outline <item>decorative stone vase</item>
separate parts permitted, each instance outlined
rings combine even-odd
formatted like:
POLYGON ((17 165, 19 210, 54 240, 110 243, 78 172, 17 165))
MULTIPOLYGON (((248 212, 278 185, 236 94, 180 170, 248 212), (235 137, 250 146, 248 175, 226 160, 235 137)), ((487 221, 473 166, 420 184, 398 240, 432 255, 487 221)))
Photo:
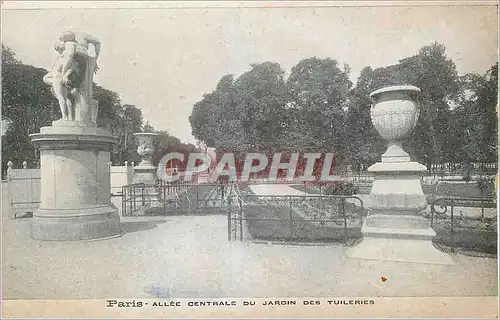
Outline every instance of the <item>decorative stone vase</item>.
POLYGON ((142 158, 141 162, 134 168, 135 172, 134 179, 134 183, 144 183, 147 185, 156 185, 157 181, 156 176, 156 167, 153 165, 151 160, 155 150, 153 143, 154 139, 159 135, 155 133, 142 133, 134 133, 134 135, 138 140, 138 145, 137 152, 142 158))
POLYGON ((138 140, 138 144, 137 153, 142 156, 142 160, 138 166, 146 166, 144 165, 152 166, 151 160, 155 150, 153 143, 154 139, 159 135, 155 133, 134 133, 138 140))
POLYGON ((141 133, 134 133, 138 140, 138 145, 137 152, 142 158, 141 162, 136 166, 134 168, 133 184, 142 183, 147 187, 141 191, 145 193, 144 194, 142 205, 142 210, 140 210, 135 214, 142 215, 147 215, 155 211, 163 208, 163 204, 158 188, 157 190, 158 180, 156 173, 158 168, 152 164, 152 156, 155 150, 153 143, 158 134, 154 133, 141 133))
POLYGON ((388 149, 382 156, 381 161, 369 167, 368 171, 374 174, 374 180, 367 204, 368 214, 364 219, 362 229, 363 239, 361 243, 347 251, 347 255, 351 258, 441 264, 454 264, 453 260, 446 254, 436 249, 432 244, 432 240, 436 233, 430 226, 430 222, 421 213, 427 208, 427 201, 422 188, 422 183, 419 175, 428 169, 423 165, 410 160, 410 156, 402 149, 401 142, 415 127, 419 113, 416 97, 421 90, 412 86, 391 86, 374 91, 370 96, 373 101, 371 112, 372 121, 374 126, 381 136, 388 141, 388 149))
POLYGON ((415 127, 418 120, 419 112, 419 108, 415 98, 420 92, 419 88, 412 86, 393 86, 384 88, 374 91, 370 95, 373 101, 371 112, 371 117, 373 125, 380 135, 389 142, 387 151, 382 156, 382 162, 405 162, 410 161, 409 155, 402 149, 401 141, 407 137, 415 127))

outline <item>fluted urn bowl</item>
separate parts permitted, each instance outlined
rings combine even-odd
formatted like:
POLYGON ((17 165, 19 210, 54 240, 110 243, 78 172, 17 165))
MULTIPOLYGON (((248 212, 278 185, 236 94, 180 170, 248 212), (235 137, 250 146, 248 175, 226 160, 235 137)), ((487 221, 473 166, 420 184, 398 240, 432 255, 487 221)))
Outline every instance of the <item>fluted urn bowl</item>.
POLYGON ((153 155, 154 151, 154 147, 153 143, 154 139, 159 135, 156 133, 145 133, 139 132, 141 133, 134 133, 134 135, 137 139, 138 140, 138 144, 137 153, 143 157, 143 158, 139 166, 150 165, 151 157, 153 155))
POLYGON ((383 138, 390 141, 399 141, 405 138, 413 129, 417 122, 419 114, 419 108, 415 98, 420 92, 419 88, 412 86, 391 86, 382 88, 371 93, 370 96, 373 102, 371 110, 371 117, 374 127, 383 138))

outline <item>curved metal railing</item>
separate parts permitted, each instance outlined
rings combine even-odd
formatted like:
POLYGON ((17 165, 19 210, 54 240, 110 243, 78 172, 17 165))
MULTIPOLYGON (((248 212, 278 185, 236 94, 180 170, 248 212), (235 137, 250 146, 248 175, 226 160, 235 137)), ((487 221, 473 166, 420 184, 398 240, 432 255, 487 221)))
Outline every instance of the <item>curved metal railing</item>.
POLYGON ((434 222, 436 216, 445 216, 448 211, 448 208, 450 208, 450 216, 452 229, 455 216, 455 207, 477 208, 481 208, 481 214, 480 219, 483 220, 485 219, 485 214, 484 209, 489 208, 496 208, 497 206, 496 202, 490 198, 466 197, 438 197, 432 201, 431 206, 431 226, 433 226, 434 222))
POLYGON ((232 221, 239 224, 239 241, 243 241, 243 221, 250 221, 288 222, 290 230, 290 237, 292 237, 293 229, 293 224, 310 223, 315 223, 319 225, 323 225, 327 223, 334 223, 337 225, 342 225, 344 230, 344 239, 347 240, 348 236, 348 219, 350 219, 347 214, 347 202, 351 199, 359 202, 359 206, 362 210, 362 214, 356 214, 356 218, 360 217, 358 222, 362 223, 364 212, 364 204, 362 199, 358 196, 328 195, 316 195, 312 196, 304 195, 289 195, 285 196, 267 195, 246 195, 242 196, 238 194, 236 199, 239 203, 237 213, 232 216, 232 210, 228 210, 228 240, 232 238, 231 231, 233 226, 235 233, 234 237, 238 238, 236 234, 237 227, 232 225, 232 221), (268 206, 288 208, 288 216, 286 219, 273 217, 250 217, 245 215, 245 208, 251 206, 268 206), (330 216, 318 214, 322 209, 324 213, 330 212, 330 216), (307 215, 314 211, 317 215, 307 215), (334 211, 338 214, 333 215, 334 211))

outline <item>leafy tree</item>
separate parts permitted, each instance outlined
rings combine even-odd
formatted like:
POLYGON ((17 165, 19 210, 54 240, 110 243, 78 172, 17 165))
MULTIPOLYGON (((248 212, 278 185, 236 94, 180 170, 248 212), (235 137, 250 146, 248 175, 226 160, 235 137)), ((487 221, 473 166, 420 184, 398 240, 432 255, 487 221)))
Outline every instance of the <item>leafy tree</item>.
POLYGON ((404 59, 400 63, 402 77, 408 83, 421 88, 420 103, 420 116, 416 128, 407 143, 412 154, 416 155, 417 160, 422 161, 430 169, 432 163, 441 163, 451 160, 445 156, 450 153, 447 142, 450 130, 449 116, 452 102, 457 100, 460 89, 460 84, 457 70, 453 61, 446 56, 444 46, 437 43, 422 47, 416 56, 404 59))
POLYGON ((482 76, 475 74, 468 74, 462 77, 461 82, 463 89, 463 94, 461 94, 458 106, 457 111, 460 116, 457 120, 460 125, 460 136, 462 139, 463 149, 462 161, 466 163, 475 162, 495 162, 497 157, 497 118, 496 113, 498 78, 498 64, 495 64, 482 76))
POLYGON ((121 164, 125 161, 138 163, 142 158, 136 153, 137 145, 137 141, 133 134, 138 132, 142 132, 142 123, 143 119, 141 110, 132 105, 124 104, 126 105, 119 106, 115 109, 116 117, 114 121, 110 125, 110 129, 113 134, 119 137, 119 142, 113 146, 113 151, 111 157, 112 163, 121 164))
POLYGON ((245 145, 242 123, 235 106, 234 80, 232 75, 227 75, 222 77, 214 91, 208 94, 205 94, 203 99, 199 102, 195 104, 190 119, 193 135, 208 146, 213 147, 231 149, 234 151, 245 145))
POLYGON ((154 165, 158 165, 158 163, 162 157, 166 154, 170 152, 177 152, 174 146, 180 145, 181 141, 177 138, 171 135, 165 131, 153 131, 160 135, 154 140, 155 149, 155 153, 153 154, 152 161, 154 165))
POLYGON ((12 50, 2 44, 2 120, 6 120, 9 124, 4 136, 2 138, 2 172, 6 171, 6 164, 9 160, 18 165, 26 160, 31 166, 38 165, 38 151, 33 145, 29 136, 30 134, 39 132, 41 127, 50 125, 52 121, 60 117, 60 111, 56 100, 51 93, 49 87, 41 80, 47 71, 43 69, 24 64, 20 61, 16 59, 12 50))
POLYGON ((287 117, 284 122, 286 129, 281 137, 281 144, 289 150, 301 152, 334 152, 339 165, 343 159, 347 158, 348 137, 345 133, 347 101, 348 93, 352 84, 349 80, 349 68, 345 65, 343 69, 339 67, 337 61, 329 58, 323 59, 313 57, 301 61, 292 68, 290 76, 287 80, 288 94, 288 102, 286 108, 287 117))
POLYGON ((94 99, 98 100, 98 109, 97 124, 99 127, 103 127, 113 132, 113 131, 117 125, 118 119, 118 113, 117 111, 121 109, 121 102, 117 93, 116 93, 94 84, 93 89, 93 93, 94 99))
POLYGON ((239 77, 234 84, 234 94, 232 98, 234 102, 234 113, 240 120, 241 127, 233 129, 236 131, 241 128, 243 131, 244 143, 251 148, 262 150, 273 150, 281 148, 276 142, 281 130, 280 124, 286 100, 286 89, 284 77, 284 73, 279 64, 270 62, 265 62, 258 64, 253 64, 252 69, 239 77))
POLYGON ((498 137, 497 133, 498 125, 498 119, 496 107, 498 103, 498 62, 487 71, 484 77, 485 80, 481 88, 478 93, 478 105, 481 112, 481 121, 484 125, 482 133, 483 141, 481 145, 479 160, 483 162, 495 162, 497 158, 497 153, 498 137))
POLYGON ((361 72, 357 80, 357 86, 349 93, 346 131, 349 143, 348 145, 349 161, 354 169, 359 170, 362 164, 371 164, 380 160, 380 156, 386 150, 386 143, 373 126, 371 119, 371 107, 372 103, 369 94, 378 88, 384 85, 393 84, 392 80, 387 75, 390 70, 384 69, 372 70, 372 67, 366 67, 361 72))
POLYGON ((8 64, 21 64, 21 60, 20 62, 15 56, 15 54, 12 50, 12 49, 2 44, 2 66, 8 64))

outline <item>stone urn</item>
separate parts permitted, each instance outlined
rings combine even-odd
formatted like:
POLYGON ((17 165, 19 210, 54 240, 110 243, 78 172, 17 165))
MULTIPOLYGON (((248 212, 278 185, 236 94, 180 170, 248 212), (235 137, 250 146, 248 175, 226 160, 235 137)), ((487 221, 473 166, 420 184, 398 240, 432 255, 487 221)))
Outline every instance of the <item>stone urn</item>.
POLYGON ((152 166, 151 160, 155 150, 153 143, 154 139, 159 135, 155 133, 134 133, 138 140, 138 144, 137 153, 142 157, 142 161, 140 162, 138 166, 152 166))
POLYGON ((371 110, 371 116, 372 122, 375 128, 382 137, 388 141, 388 149, 382 156, 382 162, 405 162, 410 161, 409 155, 403 150, 401 142, 404 139, 410 134, 416 125, 419 114, 419 107, 416 101, 416 97, 420 92, 419 88, 412 86, 392 86, 373 91, 370 95, 373 102, 371 110))
POLYGON ((411 161, 409 155, 403 149, 401 143, 412 131, 416 125, 419 114, 419 108, 416 99, 421 89, 411 86, 390 86, 372 92, 370 96, 373 101, 371 112, 372 123, 381 136, 388 141, 388 149, 382 156, 381 162, 375 163, 367 169, 375 176, 366 207, 368 212, 363 221, 362 229, 363 239, 359 244, 347 250, 347 254, 350 258, 440 264, 454 264, 453 259, 448 255, 436 249, 432 244, 432 240, 436 233, 430 226, 430 221, 421 213, 427 208, 427 201, 423 191, 420 175, 428 169, 420 163, 411 161))
POLYGON ((144 195, 142 202, 143 209, 134 213, 138 215, 146 215, 150 213, 150 211, 162 207, 162 201, 158 188, 157 190, 158 181, 156 173, 157 169, 152 163, 152 159, 155 149, 153 143, 158 134, 154 133, 146 133, 140 132, 134 134, 138 141, 138 145, 137 152, 142 158, 141 162, 136 166, 134 168, 133 184, 144 184, 146 188, 140 190, 144 195))

